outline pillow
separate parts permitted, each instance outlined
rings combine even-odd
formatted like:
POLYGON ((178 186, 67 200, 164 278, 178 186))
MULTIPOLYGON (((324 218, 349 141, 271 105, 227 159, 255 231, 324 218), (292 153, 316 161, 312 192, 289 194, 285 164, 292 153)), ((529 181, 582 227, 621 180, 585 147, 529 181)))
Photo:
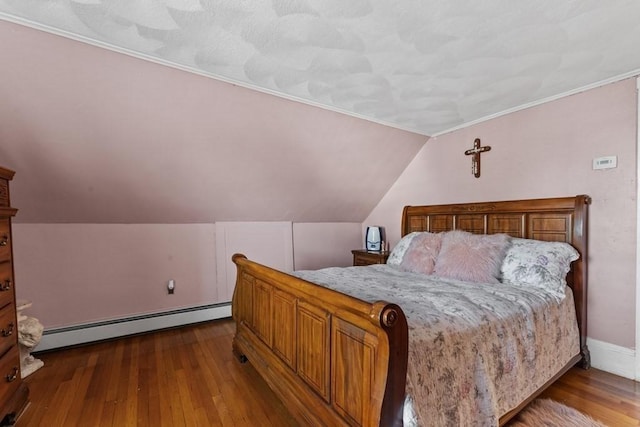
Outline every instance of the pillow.
POLYGON ((399 265, 402 270, 418 273, 427 274, 432 274, 434 270, 435 262, 441 247, 442 237, 440 233, 435 233, 423 232, 415 236, 410 243, 399 265))
POLYGON ((399 266, 413 238, 422 233, 420 232, 413 232, 404 236, 393 249, 388 258, 387 259, 387 264, 392 265, 399 266))
POLYGON ((444 233, 441 248, 435 263, 434 274, 443 277, 471 282, 492 283, 499 283, 500 269, 511 237, 505 234, 479 235, 459 230, 444 233))
POLYGON ((543 288, 557 295, 565 296, 566 276, 570 269, 570 264, 579 258, 579 253, 569 243, 559 242, 550 242, 528 239, 513 238, 505 256, 501 269, 503 282, 543 288))

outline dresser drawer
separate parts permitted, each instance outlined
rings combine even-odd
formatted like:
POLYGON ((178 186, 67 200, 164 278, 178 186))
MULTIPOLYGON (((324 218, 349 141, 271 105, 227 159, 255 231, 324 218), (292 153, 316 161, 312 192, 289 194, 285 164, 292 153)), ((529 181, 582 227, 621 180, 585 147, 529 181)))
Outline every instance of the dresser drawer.
POLYGON ((389 252, 377 252, 362 250, 352 250, 353 258, 353 266, 365 266, 375 264, 385 264, 389 255, 389 252))
POLYGON ((8 348, 16 344, 16 336, 18 332, 16 326, 15 309, 13 303, 0 310, 0 354, 5 353, 8 348))
POLYGON ((19 354, 18 345, 12 347, 1 356, 0 361, 0 402, 4 402, 8 400, 18 388, 21 382, 19 354))
POLYGON ((13 301, 14 291, 13 293, 12 267, 11 262, 0 262, 0 308, 4 307, 4 306, 13 301))
POLYGON ((10 228, 10 224, 9 219, 0 219, 0 261, 10 260, 11 255, 10 228))

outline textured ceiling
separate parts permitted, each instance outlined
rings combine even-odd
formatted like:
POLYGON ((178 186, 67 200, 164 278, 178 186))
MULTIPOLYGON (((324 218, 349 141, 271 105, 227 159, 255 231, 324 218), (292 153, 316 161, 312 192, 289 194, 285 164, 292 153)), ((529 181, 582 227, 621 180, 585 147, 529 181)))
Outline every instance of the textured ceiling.
POLYGON ((425 0, 119 0, 0 0, 0 17, 166 63, 189 70, 427 135, 434 135, 486 117, 590 86, 640 72, 640 1, 563 0, 497 0, 473 1, 425 0))

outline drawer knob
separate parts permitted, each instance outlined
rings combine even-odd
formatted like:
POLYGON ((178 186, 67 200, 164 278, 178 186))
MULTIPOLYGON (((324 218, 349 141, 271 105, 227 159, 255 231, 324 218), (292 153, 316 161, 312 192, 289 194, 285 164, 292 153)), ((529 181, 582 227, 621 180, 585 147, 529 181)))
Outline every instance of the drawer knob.
POLYGON ((9 236, 8 235, 4 235, 0 237, 0 246, 7 246, 9 238, 9 236))
POLYGON ((0 332, 0 334, 4 337, 8 337, 12 335, 14 330, 14 324, 12 323, 10 323, 7 328, 8 329, 2 329, 0 332))
POLYGON ((17 379, 18 373, 19 373, 19 369, 18 367, 14 367, 11 372, 11 373, 5 376, 6 381, 8 382, 12 382, 17 379))
POLYGON ((6 279, 3 284, 0 285, 0 291, 6 291, 11 290, 11 283, 12 283, 10 279, 6 279))

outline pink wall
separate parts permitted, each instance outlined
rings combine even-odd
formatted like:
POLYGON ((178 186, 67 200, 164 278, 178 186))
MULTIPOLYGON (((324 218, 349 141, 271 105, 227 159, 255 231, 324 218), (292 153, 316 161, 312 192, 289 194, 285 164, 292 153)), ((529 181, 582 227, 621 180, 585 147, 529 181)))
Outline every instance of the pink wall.
POLYGON ((182 71, 0 20, 0 51, 2 55, 2 72, 0 80, 0 164, 17 172, 12 184, 13 204, 21 210, 15 221, 37 223, 158 223, 179 224, 229 221, 361 222, 425 143, 426 137, 182 71))
POLYGON ((352 249, 358 249, 363 247, 361 227, 361 223, 294 223, 293 227, 294 247, 294 262, 295 270, 316 269, 333 266, 350 266, 353 262, 352 249))
MULTIPOLYGON (((144 314, 230 301, 231 294, 225 277, 220 277, 221 268, 233 268, 228 274, 235 281, 235 270, 230 264, 230 253, 241 252, 258 259, 265 245, 273 242, 272 223, 256 230, 261 223, 233 224, 252 233, 251 238, 242 240, 232 239, 221 249, 217 248, 216 224, 35 224, 13 223, 17 299, 27 299, 34 303, 28 315, 38 318, 47 329, 121 318, 144 314), (174 295, 167 295, 166 286, 169 279, 177 281, 174 295), (223 250, 228 256, 221 260, 216 260, 223 250)), ((306 269, 350 265, 352 260, 350 250, 361 247, 360 223, 304 223, 289 225, 288 236, 281 236, 279 245, 271 246, 270 259, 260 260, 278 268, 278 263, 271 260, 285 257, 295 259, 295 269, 306 269)))
POLYGON ((39 319, 46 328, 65 326, 213 303, 217 301, 215 250, 215 227, 211 224, 166 225, 150 224, 25 224, 15 223, 14 228, 14 251, 17 298, 34 302, 28 314, 39 319), (166 286, 169 279, 177 281, 174 295, 168 295, 166 286))
POLYGON ((283 271, 293 271, 293 228, 291 222, 283 221, 277 222, 216 222, 216 258, 218 295, 224 300, 231 301, 233 297, 237 276, 237 268, 232 261, 233 254, 241 254, 253 261, 283 271))
POLYGON ((34 301, 28 313, 40 319, 47 328, 77 324, 224 301, 229 299, 218 292, 215 235, 215 221, 284 221, 305 223, 297 227, 295 262, 304 267, 349 263, 351 244, 360 238, 359 230, 352 231, 343 223, 362 221, 425 143, 426 137, 204 77, 0 20, 0 50, 3 54, 0 87, 0 164, 17 172, 12 184, 12 204, 20 210, 15 220, 15 253, 18 297, 34 301), (177 281, 176 295, 167 296, 165 286, 170 277, 177 281))
POLYGON ((294 257, 297 269, 349 263, 352 246, 361 247, 361 234, 344 221, 360 221, 396 181, 363 223, 384 225, 392 244, 399 238, 399 221, 402 205, 498 199, 562 196, 580 193, 591 194, 590 337, 628 347, 634 347, 635 208, 635 80, 628 80, 486 122, 430 140, 423 148, 425 137, 230 85, 1 21, 0 36, 4 67, 0 87, 0 157, 2 165, 18 171, 11 190, 14 205, 21 209, 15 223, 16 273, 18 296, 35 302, 30 313, 51 327, 217 302, 214 221, 257 221, 274 220, 304 222, 294 226, 294 257), (483 156, 483 177, 477 180, 470 173, 470 159, 462 154, 477 136, 494 149, 483 156), (605 155, 618 155, 619 168, 606 171, 591 171, 592 158, 605 155), (178 281, 177 294, 168 297, 164 286, 170 277, 178 281))
POLYGON ((589 336, 602 341, 630 348, 635 347, 635 305, 636 194, 636 87, 635 78, 622 81, 494 119, 431 139, 416 157, 364 223, 385 225, 392 245, 399 240, 401 208, 407 204, 429 204, 567 196, 585 193, 594 198, 590 209, 589 336), (483 145, 490 145, 493 150, 482 155, 482 176, 478 180, 471 175, 469 158, 463 152, 470 148, 475 138, 481 138, 483 145), (606 155, 618 155, 618 168, 609 170, 592 171, 592 158, 606 155))

